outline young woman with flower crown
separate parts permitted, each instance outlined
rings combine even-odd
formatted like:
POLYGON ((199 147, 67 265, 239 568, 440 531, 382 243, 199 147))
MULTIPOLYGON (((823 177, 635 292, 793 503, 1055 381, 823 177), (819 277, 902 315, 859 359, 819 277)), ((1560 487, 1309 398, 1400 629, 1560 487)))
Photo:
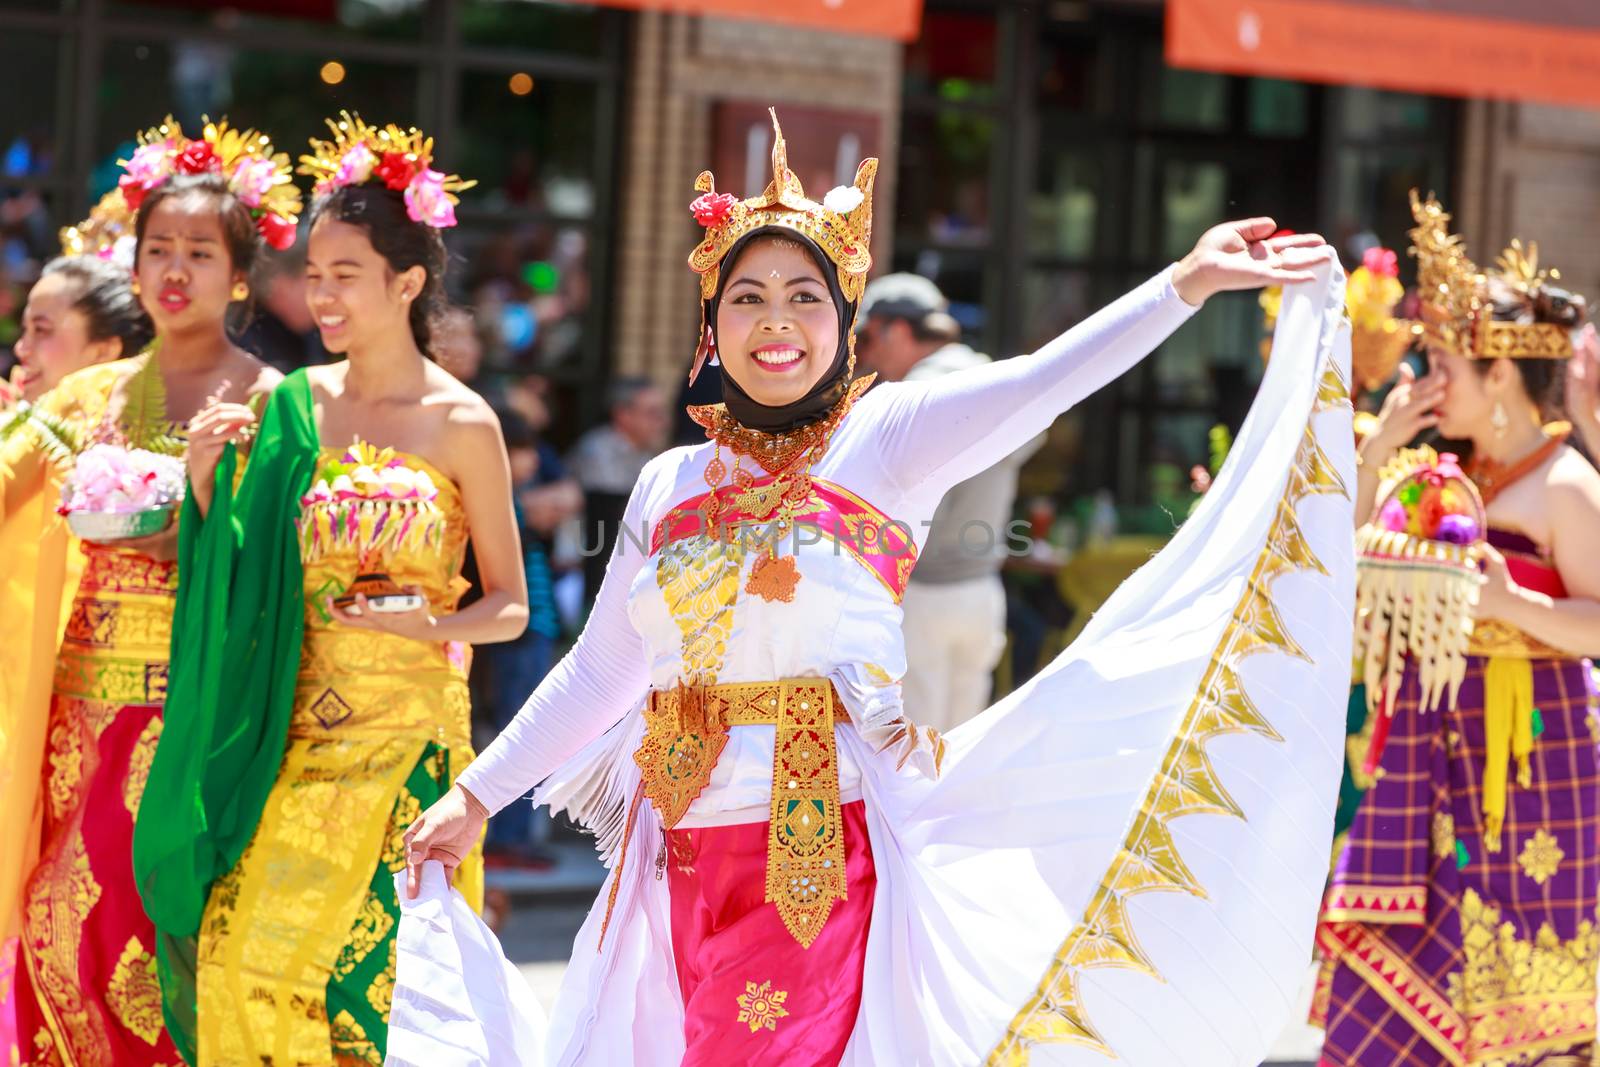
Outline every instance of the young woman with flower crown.
POLYGON ((931 382, 878 386, 851 380, 853 321, 870 266, 872 160, 819 204, 805 197, 775 127, 772 183, 742 202, 700 177, 693 213, 705 232, 689 259, 701 282, 704 331, 695 369, 716 354, 726 403, 691 411, 710 440, 658 456, 640 477, 586 631, 505 732, 409 830, 409 913, 391 1027, 390 1063, 932 1065, 1025 1064, 1035 1046, 1068 1043, 1111 1049, 1131 1063, 1258 1064, 1300 985, 1319 887, 1302 875, 1325 859, 1349 650, 1351 433, 1341 275, 1320 237, 1278 237, 1269 218, 1214 226, 1185 258, 1033 354, 931 382), (1077 644, 1020 691, 944 739, 918 725, 897 684, 905 666, 899 598, 941 495, 1046 428, 1058 414, 1141 359, 1215 292, 1289 282, 1262 393, 1218 482, 1168 547, 1106 604, 1077 644), (539 783, 537 797, 595 827, 612 872, 576 943, 542 1056, 537 1033, 514 1033, 486 939, 447 897, 442 881, 493 813, 539 783))
MULTIPOLYGON (((177 532, 170 527, 149 537, 83 544, 84 563, 56 663, 42 784, 45 799, 40 850, 21 899, 22 971, 17 1012, 24 1058, 37 1063, 172 1064, 177 1054, 163 1027, 152 962, 156 946, 134 886, 130 855, 135 814, 161 726, 177 570, 177 532)), ((275 385, 276 374, 229 343, 224 324, 230 305, 248 295, 248 273, 264 239, 280 246, 292 236, 299 203, 284 156, 274 156, 267 138, 216 123, 192 140, 170 121, 144 135, 120 182, 121 225, 134 235, 134 287, 155 328, 155 350, 71 374, 39 403, 80 446, 99 444, 100 474, 93 485, 75 472, 77 505, 133 490, 119 472, 134 455, 119 446, 158 439, 173 445, 189 418, 217 395, 241 403, 275 385)), ((5 464, 6 508, 58 476, 42 447, 5 464)), ((36 610, 35 628, 49 620, 36 610)))
MULTIPOLYGON (((497 421, 486 403, 426 357, 441 301, 445 256, 440 230, 454 224, 454 193, 470 184, 432 169, 432 142, 416 130, 371 127, 348 113, 331 122, 332 140, 314 141, 301 169, 316 180, 307 251, 307 300, 328 350, 348 356, 343 363, 294 373, 276 390, 261 417, 237 402, 213 403, 193 423, 196 436, 231 443, 219 452, 192 449, 168 717, 138 828, 136 864, 147 910, 176 948, 194 938, 195 966, 162 972, 174 1029, 194 1031, 196 1064, 382 1063, 395 960, 395 872, 403 866, 402 832, 423 808, 441 797, 471 757, 464 645, 511 639, 526 626, 526 596, 510 496, 509 466, 497 421), (459 613, 460 571, 469 538, 479 561, 484 596, 459 613), (234 493, 232 446, 259 425, 248 471, 234 493)), ((465 893, 482 893, 475 854, 457 878, 465 893)))

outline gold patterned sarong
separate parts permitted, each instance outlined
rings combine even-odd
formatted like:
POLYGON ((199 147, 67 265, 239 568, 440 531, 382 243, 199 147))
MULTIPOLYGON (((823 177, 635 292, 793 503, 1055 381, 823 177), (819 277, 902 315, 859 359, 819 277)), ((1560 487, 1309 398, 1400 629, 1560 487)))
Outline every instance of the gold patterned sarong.
POLYGON ((676 687, 652 692, 645 708, 646 733, 634 757, 642 771, 642 792, 652 800, 665 830, 675 826, 708 782, 726 742, 728 728, 739 725, 771 725, 776 728, 767 855, 765 899, 776 906, 787 929, 803 947, 809 947, 823 927, 835 901, 847 898, 837 747, 834 732, 838 695, 827 679, 796 679, 775 682, 676 687))

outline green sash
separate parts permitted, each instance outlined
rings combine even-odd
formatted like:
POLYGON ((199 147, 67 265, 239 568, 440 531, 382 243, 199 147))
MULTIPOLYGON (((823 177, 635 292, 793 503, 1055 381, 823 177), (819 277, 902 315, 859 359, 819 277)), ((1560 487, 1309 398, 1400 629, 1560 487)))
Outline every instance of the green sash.
POLYGON ((195 955, 199 928, 211 883, 232 868, 251 839, 283 758, 300 660, 303 625, 303 575, 295 524, 301 498, 310 486, 319 451, 309 384, 303 371, 290 375, 269 398, 243 481, 233 492, 237 455, 230 444, 218 465, 211 509, 203 519, 191 496, 184 502, 179 529, 179 582, 163 728, 135 825, 133 858, 135 875, 145 910, 156 927, 158 965, 167 1026, 180 1052, 190 1064, 196 1059, 195 955))

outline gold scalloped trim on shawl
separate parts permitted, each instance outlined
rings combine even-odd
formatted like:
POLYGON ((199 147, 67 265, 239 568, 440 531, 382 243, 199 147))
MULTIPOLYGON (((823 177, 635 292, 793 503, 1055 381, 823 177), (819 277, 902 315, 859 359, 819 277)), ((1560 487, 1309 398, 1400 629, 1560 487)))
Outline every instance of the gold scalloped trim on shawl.
MULTIPOLYGON (((1090 1019, 1079 992, 1079 973, 1092 968, 1130 968, 1159 979, 1159 973, 1134 934, 1129 908, 1131 898, 1146 891, 1184 892, 1204 899, 1206 890, 1182 860, 1169 824, 1174 818, 1199 814, 1245 816, 1220 779, 1205 750, 1210 738, 1248 732, 1273 741, 1283 740, 1249 698, 1238 670, 1251 654, 1267 651, 1308 658, 1290 636, 1269 592, 1277 576, 1300 572, 1329 573, 1308 545, 1295 511, 1303 498, 1319 494, 1349 495, 1345 483, 1317 443, 1309 420, 1279 507, 1245 591, 1201 681, 1197 697, 1184 716, 1128 834, 1089 903, 1079 924, 1070 931, 1036 988, 987 1059, 988 1067, 1027 1067, 1034 1046, 1073 1043, 1115 1056, 1090 1019)), ((1331 359, 1320 381, 1316 411, 1349 404, 1348 385, 1331 359)))

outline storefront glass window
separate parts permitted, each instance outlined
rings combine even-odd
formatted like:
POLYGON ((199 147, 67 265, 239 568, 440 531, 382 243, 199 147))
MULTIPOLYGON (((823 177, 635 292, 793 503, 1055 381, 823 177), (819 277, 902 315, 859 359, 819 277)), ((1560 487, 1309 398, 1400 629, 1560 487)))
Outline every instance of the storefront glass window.
POLYGON ((0 96, 0 174, 9 179, 43 177, 56 173, 59 153, 56 115, 51 105, 62 60, 62 39, 54 35, 19 31, 14 33, 0 33, 0 69, 5 69, 7 84, 15 89, 0 96))
POLYGON ((108 5, 110 15, 145 26, 153 22, 203 26, 220 31, 247 32, 257 28, 278 32, 300 31, 317 34, 328 40, 358 37, 364 39, 421 40, 426 23, 427 0, 229 0, 224 6, 204 0, 113 0, 108 5))
POLYGON ((1387 134, 1427 130, 1438 115, 1438 103, 1430 98, 1379 90, 1353 87, 1342 89, 1341 132, 1349 137, 1375 137, 1387 134))
POLYGON ((1030 250, 1039 255, 1072 259, 1088 258, 1095 250, 1098 218, 1103 207, 1102 192, 1107 161, 1098 144, 1075 142, 1069 137, 1046 137, 1039 144, 1037 176, 1029 225, 1030 250))
POLYGON ((324 120, 344 109, 358 111, 368 122, 410 124, 419 120, 418 72, 412 67, 352 60, 340 61, 337 81, 330 81, 326 58, 318 54, 260 52, 209 41, 114 41, 107 45, 103 59, 92 188, 96 195, 112 187, 117 177, 117 161, 133 150, 135 133, 160 121, 168 108, 191 135, 199 130, 202 116, 226 117, 234 124, 267 130, 279 148, 296 160, 311 135, 326 136, 324 120))
POLYGON ((1216 130, 1224 129, 1228 124, 1230 78, 1222 75, 1166 67, 1160 42, 1156 39, 1145 43, 1140 50, 1139 117, 1147 125, 1216 130))
POLYGON ((532 76, 522 71, 472 72, 462 77, 456 154, 460 169, 480 182, 472 197, 473 210, 528 210, 575 218, 591 218, 595 210, 594 160, 597 134, 597 86, 532 76))
POLYGON ((1110 50, 1103 47, 1099 38, 1094 34, 1048 35, 1040 43, 1040 73, 1038 83, 1041 108, 1049 112, 1076 115, 1101 115, 1111 112, 1113 95, 1110 50))
POLYGON ((995 98, 997 22, 992 13, 928 10, 924 16, 920 37, 907 48, 903 71, 906 96, 919 96, 960 103, 987 102, 995 98))
POLYGON ((459 5, 460 32, 463 42, 472 45, 503 48, 510 47, 551 52, 595 54, 601 51, 603 43, 604 14, 591 4, 558 3, 547 0, 467 0, 459 5))
POLYGON ((989 181, 996 124, 993 118, 968 112, 948 110, 929 114, 906 115, 901 144, 900 175, 897 210, 900 239, 958 246, 986 245, 990 237, 990 206, 989 181))
POLYGON ((1309 132, 1311 89, 1303 83, 1258 78, 1247 81, 1248 122, 1250 133, 1266 136, 1303 136, 1309 132))

